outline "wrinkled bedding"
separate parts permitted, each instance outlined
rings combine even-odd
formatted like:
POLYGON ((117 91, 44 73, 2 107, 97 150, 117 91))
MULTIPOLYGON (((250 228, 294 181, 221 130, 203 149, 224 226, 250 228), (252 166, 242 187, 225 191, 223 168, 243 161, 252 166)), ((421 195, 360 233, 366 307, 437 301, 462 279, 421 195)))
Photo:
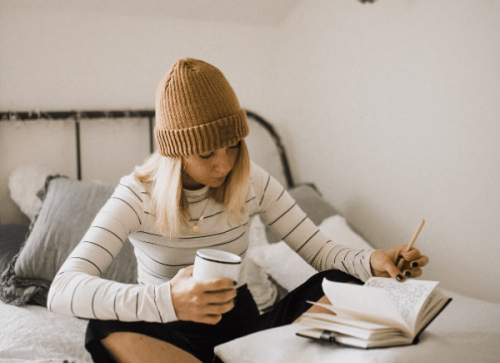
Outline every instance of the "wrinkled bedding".
POLYGON ((38 362, 50 362, 63 363, 64 361, 76 363, 92 362, 91 358, 85 349, 83 343, 87 321, 73 317, 52 313, 45 308, 40 306, 17 307, 0 302, 0 358, 0 362, 17 363, 38 362))

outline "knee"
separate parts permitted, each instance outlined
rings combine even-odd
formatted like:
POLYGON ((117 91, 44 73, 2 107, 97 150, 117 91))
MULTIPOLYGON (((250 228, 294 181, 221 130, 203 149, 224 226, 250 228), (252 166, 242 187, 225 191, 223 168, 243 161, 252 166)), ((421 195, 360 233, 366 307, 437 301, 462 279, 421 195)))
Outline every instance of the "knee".
POLYGON ((126 332, 116 332, 111 334, 106 338, 101 340, 102 345, 116 362, 123 363, 134 362, 137 357, 143 357, 148 350, 145 341, 147 337, 141 334, 126 332))
POLYGON ((125 332, 119 332, 111 334, 100 342, 107 349, 115 361, 122 363, 133 362, 186 362, 201 363, 199 360, 189 353, 171 344, 142 334, 125 332))
POLYGON ((139 342, 145 337, 143 335, 127 332, 117 332, 109 334, 109 336, 101 340, 102 345, 110 352, 120 349, 122 352, 125 348, 130 347, 135 345, 139 342))

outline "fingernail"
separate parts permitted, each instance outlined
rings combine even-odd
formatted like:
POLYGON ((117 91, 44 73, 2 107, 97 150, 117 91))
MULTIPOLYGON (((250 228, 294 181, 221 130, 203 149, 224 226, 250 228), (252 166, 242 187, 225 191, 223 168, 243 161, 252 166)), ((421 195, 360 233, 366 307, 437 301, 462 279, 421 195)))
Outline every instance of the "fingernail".
POLYGON ((403 276, 400 274, 396 276, 396 278, 398 281, 402 281, 403 280, 403 276))
POLYGON ((402 259, 403 259, 403 255, 401 254, 399 254, 398 257, 402 259))
POLYGON ((411 272, 409 271, 405 271, 404 275, 405 273, 405 277, 406 275, 407 277, 411 276, 411 272))
POLYGON ((414 262, 410 265, 415 268, 416 267, 418 267, 418 262, 414 262))

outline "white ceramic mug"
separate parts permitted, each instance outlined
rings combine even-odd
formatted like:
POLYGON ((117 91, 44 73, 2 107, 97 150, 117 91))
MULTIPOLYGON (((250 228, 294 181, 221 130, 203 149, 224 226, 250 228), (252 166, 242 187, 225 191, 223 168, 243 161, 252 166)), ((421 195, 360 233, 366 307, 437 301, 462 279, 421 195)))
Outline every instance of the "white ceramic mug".
POLYGON ((193 278, 197 280, 206 280, 224 278, 229 278, 236 282, 238 282, 242 260, 240 256, 228 252, 210 249, 199 249, 196 254, 193 272, 193 278))

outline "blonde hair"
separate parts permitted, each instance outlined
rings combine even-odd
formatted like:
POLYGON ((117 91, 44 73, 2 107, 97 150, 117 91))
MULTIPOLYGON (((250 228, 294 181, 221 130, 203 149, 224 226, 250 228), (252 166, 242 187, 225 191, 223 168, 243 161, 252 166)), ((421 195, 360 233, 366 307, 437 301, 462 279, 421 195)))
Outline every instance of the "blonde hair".
MULTIPOLYGON (((189 206, 182 185, 182 157, 165 157, 155 151, 143 165, 136 167, 134 174, 140 181, 148 185, 152 204, 151 212, 155 214, 156 220, 156 226, 162 235, 169 236, 180 234, 184 227, 188 227, 189 218, 188 210, 189 206)), ((246 212, 246 197, 250 183, 250 160, 247 148, 243 138, 240 142, 238 155, 233 168, 222 185, 216 189, 211 188, 209 196, 225 207, 229 224, 234 222, 240 226, 243 219, 242 213, 246 212)))

